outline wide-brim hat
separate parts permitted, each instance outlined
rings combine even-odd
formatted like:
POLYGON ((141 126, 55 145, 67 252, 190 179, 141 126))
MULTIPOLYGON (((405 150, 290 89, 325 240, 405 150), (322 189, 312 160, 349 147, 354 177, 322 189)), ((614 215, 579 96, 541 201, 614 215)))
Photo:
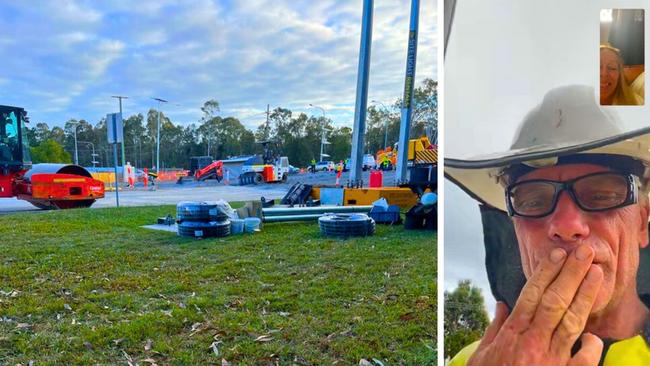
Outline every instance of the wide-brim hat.
MULTIPOLYGON (((513 168, 523 166, 532 168, 578 161, 585 157, 584 161, 599 162, 607 166, 612 162, 632 161, 643 168, 637 175, 648 177, 650 162, 650 126, 624 133, 617 117, 610 107, 597 105, 593 88, 585 86, 567 86, 554 89, 548 92, 541 103, 526 115, 516 134, 510 151, 464 159, 445 158, 445 176, 483 204, 480 208, 485 250, 485 263, 491 290, 495 298, 513 308, 526 281, 523 271, 517 238, 512 221, 505 211, 505 186, 510 181, 513 168), (613 155, 616 159, 606 159, 613 155)), ((646 248, 640 251, 637 279, 637 290, 642 300, 650 307, 650 250, 646 248)), ((610 166, 614 170, 620 167, 610 166)))
POLYGON ((648 127, 624 132, 618 119, 611 107, 599 106, 596 102, 594 88, 588 86, 574 85, 552 89, 544 96, 543 101, 526 115, 516 134, 509 151, 463 159, 445 157, 444 164, 445 177, 456 184, 471 196, 480 202, 506 212, 505 187, 508 182, 508 168, 517 165, 524 165, 532 168, 562 164, 565 159, 585 154, 602 154, 629 158, 645 168, 639 175, 647 179, 650 165, 650 115, 648 127))

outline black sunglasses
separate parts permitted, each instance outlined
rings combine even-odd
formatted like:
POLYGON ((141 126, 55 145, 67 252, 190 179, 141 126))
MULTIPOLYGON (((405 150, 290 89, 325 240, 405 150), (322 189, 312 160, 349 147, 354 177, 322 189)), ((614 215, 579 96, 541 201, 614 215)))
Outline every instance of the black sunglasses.
POLYGON ((625 174, 613 172, 600 172, 582 176, 568 181, 561 182, 543 179, 535 179, 515 183, 508 186, 506 192, 506 201, 509 214, 513 216, 532 218, 538 218, 550 215, 555 209, 561 193, 564 189, 576 204, 584 211, 593 212, 604 211, 622 207, 636 203, 638 199, 638 178, 632 174, 625 174))

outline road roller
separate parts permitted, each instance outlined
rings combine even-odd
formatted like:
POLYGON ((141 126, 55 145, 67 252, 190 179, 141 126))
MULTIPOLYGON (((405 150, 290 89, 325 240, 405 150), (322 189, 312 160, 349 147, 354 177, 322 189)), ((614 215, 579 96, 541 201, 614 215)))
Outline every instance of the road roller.
POLYGON ((29 202, 36 207, 43 209, 64 209, 89 207, 98 199, 104 198, 104 182, 94 179, 85 168, 72 164, 32 164, 24 126, 28 121, 26 112, 23 108, 0 105, 0 198, 16 197, 29 202))

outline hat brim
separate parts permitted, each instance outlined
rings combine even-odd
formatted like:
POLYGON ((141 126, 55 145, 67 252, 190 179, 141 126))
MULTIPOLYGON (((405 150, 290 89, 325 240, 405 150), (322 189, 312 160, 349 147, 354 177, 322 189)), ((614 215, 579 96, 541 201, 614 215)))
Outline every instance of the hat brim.
POLYGON ((480 202, 501 210, 506 211, 504 187, 499 183, 499 178, 503 169, 514 164, 554 157, 584 153, 614 154, 628 156, 641 161, 650 163, 650 126, 640 129, 597 140, 572 144, 540 145, 525 149, 507 151, 502 153, 480 156, 465 160, 446 157, 444 161, 445 171, 445 177, 457 185, 472 197, 480 202))

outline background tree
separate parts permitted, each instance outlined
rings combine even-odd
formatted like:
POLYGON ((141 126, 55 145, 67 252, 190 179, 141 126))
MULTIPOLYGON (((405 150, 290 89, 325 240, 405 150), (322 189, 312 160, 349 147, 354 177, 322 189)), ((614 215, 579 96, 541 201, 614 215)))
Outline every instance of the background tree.
POLYGON ((38 145, 30 148, 30 152, 33 164, 42 163, 72 163, 72 159, 70 154, 64 150, 63 146, 54 140, 49 138, 48 140, 44 141, 38 145))
MULTIPOLYGON (((124 122, 123 129, 125 152, 125 159, 133 165, 138 166, 143 166, 141 152, 142 154, 142 143, 146 141, 144 138, 145 137, 146 129, 144 123, 144 116, 140 114, 129 116, 124 122)), ((101 139, 102 136, 97 136, 101 139)))
MULTIPOLYGON (((247 129, 240 120, 232 116, 220 116, 220 106, 218 100, 210 99, 200 107, 202 115, 195 123, 177 123, 161 112, 161 136, 160 147, 161 168, 189 168, 190 156, 209 155, 218 160, 240 155, 249 155, 262 152, 262 146, 256 142, 272 140, 279 142, 279 154, 287 157, 293 166, 306 167, 312 159, 320 160, 321 135, 324 129, 328 131, 327 138, 331 143, 325 147, 325 153, 330 155, 329 160, 340 161, 350 157, 352 131, 351 126, 335 126, 332 120, 321 115, 312 116, 301 113, 293 113, 289 108, 277 107, 269 114, 268 124, 265 120, 252 130, 247 129)), ((79 118, 71 118, 61 127, 50 128, 46 122, 39 122, 33 127, 26 127, 26 136, 31 147, 35 147, 51 139, 64 148, 70 156, 74 156, 74 131, 77 131, 79 163, 85 166, 92 165, 92 147, 98 155, 99 166, 108 167, 113 165, 113 151, 106 138, 106 125, 104 117, 94 124, 79 118)), ((145 114, 130 115, 124 122, 124 144, 126 160, 139 168, 155 166, 158 111, 152 108, 145 114)), ((400 100, 396 99, 393 104, 371 105, 368 110, 364 153, 374 154, 384 147, 385 132, 388 125, 388 146, 393 146, 399 136, 400 112, 400 100)), ((437 82, 427 79, 414 90, 414 107, 411 137, 419 137, 426 131, 434 138, 437 125, 437 82)))
POLYGON ((268 141, 271 137, 272 130, 271 127, 270 121, 268 122, 265 121, 259 125, 254 135, 256 141, 268 141))
POLYGON ((480 339, 489 322, 488 316, 485 308, 484 299, 480 289, 472 285, 469 280, 464 280, 459 282, 458 286, 454 291, 450 292, 445 291, 444 296, 444 317, 445 357, 452 357, 460 351, 464 347, 480 339))
POLYGON ((201 108, 201 112, 202 111, 204 115, 201 120, 203 122, 209 120, 213 118, 220 112, 220 108, 219 103, 217 100, 213 99, 206 101, 201 108))
MULTIPOLYGON (((388 146, 393 147, 399 138, 399 128, 401 120, 401 105, 402 101, 399 97, 392 105, 373 105, 369 106, 367 116, 367 128, 365 152, 374 154, 380 149, 384 149, 384 142, 386 127, 386 123, 388 127, 388 146)), ((414 91, 414 98, 411 127, 409 135, 409 138, 419 138, 425 134, 435 141, 437 133, 437 112, 438 108, 437 81, 430 79, 425 79, 414 91)))
POLYGON ((331 143, 328 147, 328 151, 331 157, 334 162, 344 161, 351 157, 351 152, 352 130, 350 127, 340 127, 332 131, 329 136, 329 142, 331 143))
POLYGON ((201 125, 198 129, 199 135, 203 143, 206 147, 206 155, 210 156, 214 155, 212 146, 218 142, 218 136, 217 126, 222 119, 216 115, 220 112, 220 107, 218 101, 214 99, 212 99, 205 102, 201 108, 203 115, 200 121, 201 125))

